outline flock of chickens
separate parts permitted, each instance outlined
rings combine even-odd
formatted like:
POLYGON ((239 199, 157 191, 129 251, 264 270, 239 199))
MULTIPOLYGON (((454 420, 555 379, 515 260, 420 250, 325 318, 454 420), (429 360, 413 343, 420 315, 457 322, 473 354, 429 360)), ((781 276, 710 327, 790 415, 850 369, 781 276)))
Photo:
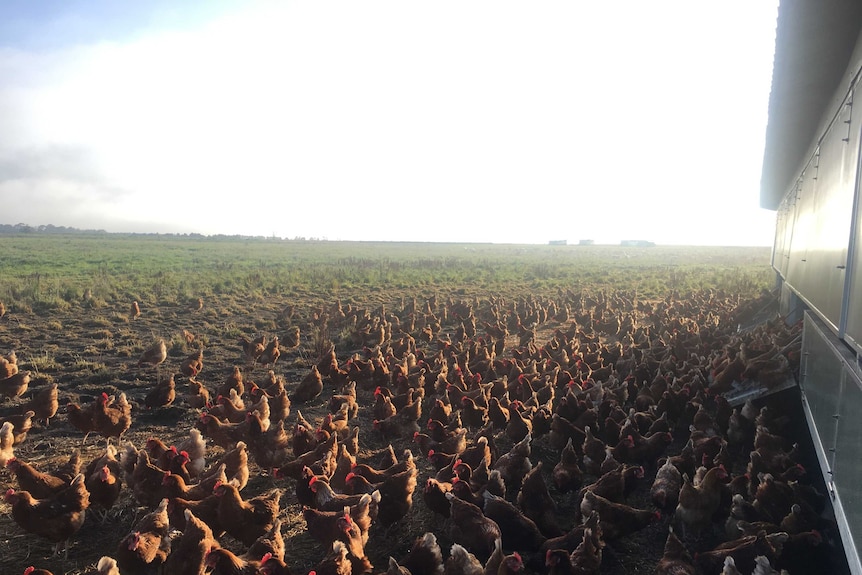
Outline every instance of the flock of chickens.
MULTIPOLYGON (((21 403, 20 415, 7 417, 0 428, 0 462, 17 482, 3 496, 18 527, 66 549, 86 520, 103 523, 126 489, 144 514, 92 571, 101 574, 285 574, 298 561, 283 528, 295 508, 309 536, 319 543, 314 575, 375 573, 433 575, 541 573, 586 575, 606 571, 624 541, 657 524, 663 525, 664 554, 654 569, 657 574, 768 574, 784 568, 792 572, 822 543, 826 498, 809 484, 797 447, 785 439, 786 418, 750 404, 732 409, 722 394, 747 379, 772 386, 791 378, 799 360, 800 329, 776 318, 746 332, 737 328, 744 312, 734 297, 710 291, 653 302, 636 301, 622 293, 591 297, 570 292, 556 299, 404 301, 398 311, 356 309, 336 303, 313 314, 311 321, 350 331, 356 352, 341 358, 332 345, 295 384, 275 372, 280 355, 301 345, 298 327, 284 338, 239 341, 246 367, 234 366, 211 387, 202 382, 203 349, 196 350, 140 397, 103 393, 85 406, 68 401, 64 420, 84 435, 95 433, 108 440, 98 456, 84 463, 78 450, 58 468, 41 470, 13 454, 35 421, 47 426, 58 410, 58 385, 46 386, 25 400, 30 373, 18 370, 14 353, 0 362, 0 394, 21 403), (153 436, 140 446, 123 439, 142 410, 161 410, 175 403, 185 405, 196 422, 175 445, 153 436), (385 565, 376 564, 375 545, 414 528, 419 520, 425 532, 385 565), (243 491, 251 483, 266 487, 249 496, 243 491), (179 377, 185 378, 185 393, 176 391, 179 377), (257 382, 247 379, 259 367, 257 382)), ((166 368, 167 347, 162 339, 141 354, 136 367, 166 368)), ((49 571, 20 566, 27 575, 49 571)), ((748 312, 763 301, 748 302, 748 312)))

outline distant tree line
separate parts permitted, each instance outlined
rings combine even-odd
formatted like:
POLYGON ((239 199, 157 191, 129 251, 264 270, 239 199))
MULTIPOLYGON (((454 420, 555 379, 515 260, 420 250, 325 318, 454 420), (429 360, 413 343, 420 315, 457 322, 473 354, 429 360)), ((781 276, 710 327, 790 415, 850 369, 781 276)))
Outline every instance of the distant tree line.
POLYGON ((98 235, 121 236, 169 237, 182 238, 209 239, 217 241, 234 240, 253 240, 262 241, 269 240, 286 241, 313 242, 328 241, 324 238, 296 236, 292 238, 284 238, 273 236, 254 235, 256 236, 234 234, 236 235, 217 234, 208 236, 198 233, 145 233, 123 232, 108 232, 103 229, 82 229, 64 226, 56 226, 52 224, 33 226, 23 223, 15 224, 0 224, 0 235, 40 234, 49 235, 98 235))
POLYGON ((57 226, 50 224, 45 225, 33 226, 23 223, 12 224, 0 224, 0 234, 95 234, 106 234, 107 232, 101 229, 97 230, 93 229, 80 229, 72 227, 62 226, 57 226))

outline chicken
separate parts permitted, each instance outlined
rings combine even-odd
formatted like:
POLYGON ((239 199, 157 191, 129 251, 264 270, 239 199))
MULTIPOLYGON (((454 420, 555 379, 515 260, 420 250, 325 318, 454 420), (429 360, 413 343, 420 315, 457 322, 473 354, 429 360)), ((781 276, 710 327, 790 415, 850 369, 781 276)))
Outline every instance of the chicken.
POLYGON ((207 552, 205 556, 204 563, 208 574, 217 575, 255 575, 259 573, 260 561, 254 560, 247 560, 244 558, 236 555, 228 549, 216 547, 207 552))
POLYGON ((131 303, 129 315, 131 320, 137 319, 141 315, 141 311, 139 305, 137 301, 134 301, 131 303))
POLYGON ((96 406, 96 402, 91 403, 84 408, 73 402, 69 402, 66 406, 67 419, 72 426, 85 434, 83 440, 85 442, 90 433, 96 430, 95 424, 93 418, 96 406))
POLYGON ((546 539, 533 521, 522 513, 519 509, 504 499, 486 491, 483 493, 484 503, 483 513, 486 517, 495 521, 500 530, 503 543, 507 548, 517 548, 533 552, 539 549, 546 539))
POLYGON ((674 533, 672 528, 670 528, 664 549, 663 555, 656 567, 656 575, 696 575, 696 570, 693 564, 692 557, 679 539, 674 533))
POLYGON ((683 484, 679 492, 678 502, 675 513, 675 520, 681 523, 684 537, 688 528, 698 533, 711 523, 713 516, 721 502, 721 491, 722 483, 728 476, 726 470, 720 466, 708 470, 698 486, 693 485, 687 474, 683 478, 683 484))
POLYGON ((485 572, 483 564, 471 553, 460 544, 455 543, 451 547, 449 556, 446 561, 444 567, 444 575, 484 575, 485 572))
POLYGON ((557 490, 564 493, 580 488, 583 482, 583 473, 580 467, 579 463, 581 459, 575 450, 573 444, 573 439, 569 438, 567 443, 561 452, 560 460, 555 466, 552 472, 552 477, 557 490))
POLYGON ((551 497, 542 472, 544 462, 540 462, 526 474, 516 500, 518 506, 528 518, 532 519, 545 537, 556 537, 563 533, 555 516, 556 504, 551 497))
POLYGON ((654 481, 650 490, 650 495, 653 503, 660 509, 666 510, 675 508, 678 502, 679 492, 682 485, 682 477, 678 469, 673 464, 669 458, 658 470, 654 481))
POLYGON ((32 410, 19 414, 14 414, 6 417, 3 421, 4 423, 8 422, 13 424, 13 446, 24 442, 32 428, 33 418, 35 414, 32 410))
POLYGON ((162 498, 161 490, 160 489, 165 471, 151 463, 146 451, 140 450, 138 453, 138 457, 131 475, 126 476, 126 481, 131 490, 137 502, 141 505, 148 507, 152 507, 159 503, 162 498))
POLYGON ((587 517, 595 509, 598 513, 603 537, 607 540, 619 538, 642 529, 651 523, 661 519, 660 512, 637 509, 624 504, 612 502, 590 491, 585 491, 580 507, 582 517, 587 517))
MULTIPOLYGON (((87 472, 85 485, 90 494, 90 505, 101 509, 103 513, 103 522, 107 512, 111 509, 119 497, 122 486, 122 478, 120 465, 116 458, 110 459, 104 457, 105 462, 91 471, 87 472)), ((108 448, 116 452, 112 445, 108 448)))
POLYGON ((244 501, 241 496, 235 483, 229 482, 215 485, 214 494, 219 498, 218 515, 219 521, 228 533, 248 546, 271 529, 279 513, 279 503, 282 491, 277 489, 263 495, 244 501))
POLYGON ((407 555, 400 563, 410 571, 411 575, 443 575, 444 568, 441 549, 434 534, 430 532, 426 532, 421 536, 415 539, 413 545, 407 555))
POLYGON ((450 528, 450 535, 453 540, 472 552, 480 559, 487 559, 494 550, 496 540, 502 537, 501 529, 497 523, 484 515, 481 509, 477 506, 461 499, 450 492, 445 495, 450 502, 452 522, 450 528))
POLYGON ((450 515, 451 506, 445 495, 452 490, 452 484, 448 482, 441 482, 430 476, 426 481, 423 491, 423 500, 427 508, 436 514, 441 515, 447 519, 450 515))
POLYGON ((14 457, 14 424, 8 421, 3 423, 0 429, 0 466, 5 467, 7 462, 14 457))
POLYGON ((352 575, 353 571, 351 562, 349 558, 349 553, 346 545, 341 541, 336 540, 332 544, 332 549, 314 568, 310 573, 317 575, 352 575))
POLYGON ((248 362, 252 364, 256 363, 266 348, 268 342, 266 334, 263 334, 253 340, 250 340, 244 337, 240 337, 238 341, 248 362))
POLYGON ((218 445, 226 450, 230 450, 242 440, 246 438, 246 433, 248 426, 247 422, 235 423, 229 423, 223 422, 214 415, 206 413, 202 413, 198 419, 197 428, 208 438, 212 440, 214 444, 218 445))
POLYGON ((272 340, 267 345, 258 359, 261 364, 265 366, 274 365, 280 356, 279 341, 278 336, 274 336, 272 340))
POLYGON ((183 513, 183 524, 182 535, 173 542, 170 553, 165 561, 163 572, 173 575, 204 575, 204 561, 207 551, 219 545, 208 525, 195 516, 191 510, 186 509, 183 513))
POLYGON ((132 422, 131 413, 131 409, 125 399, 125 394, 121 393, 120 398, 114 405, 108 406, 109 399, 107 393, 103 393, 96 401, 96 406, 93 413, 93 424, 96 431, 109 440, 113 437, 120 439, 124 433, 128 430, 132 422))
POLYGON ((191 377, 190 376, 188 383, 188 388, 185 396, 184 397, 187 404, 193 409, 202 409, 210 405, 210 395, 209 391, 204 384, 191 377))
POLYGON ((0 397, 7 397, 13 399, 22 395, 27 391, 31 378, 31 371, 20 371, 4 379, 0 380, 0 397))
POLYGON ((305 403, 314 399, 320 395, 323 389, 323 381, 319 370, 316 365, 313 365, 310 372, 303 378, 293 392, 289 397, 291 402, 300 403, 305 403))
POLYGON ((170 552, 171 542, 166 533, 162 534, 155 531, 141 531, 136 529, 124 537, 119 543, 116 553, 117 564, 123 575, 146 575, 159 573, 162 565, 170 552))
POLYGON ((620 502, 624 502, 635 486, 638 479, 642 479, 644 475, 644 471, 642 467, 625 464, 622 466, 604 474, 593 483, 583 488, 581 494, 588 490, 611 501, 620 502))
POLYGON ((345 529, 351 529, 349 523, 355 523, 360 531, 361 544, 364 545, 368 539, 368 532, 376 512, 376 507, 380 500, 380 495, 377 491, 374 495, 364 494, 352 505, 345 505, 337 511, 318 510, 311 507, 304 506, 302 512, 309 534, 314 538, 327 546, 334 540, 345 537, 345 529))
POLYGON ((55 544, 55 553, 58 553, 61 543, 65 549, 65 555, 68 556, 68 541, 83 525, 87 508, 89 504, 89 494, 84 485, 84 476, 79 474, 72 481, 68 487, 50 498, 44 499, 36 499, 26 491, 16 492, 12 489, 7 490, 4 500, 12 506, 12 517, 19 526, 26 531, 47 539, 55 544))
POLYGON ((38 421, 42 421, 47 428, 49 424, 50 419, 56 415, 59 406, 58 401, 58 383, 53 383, 44 387, 34 394, 32 398, 23 406, 23 411, 34 411, 34 418, 38 421))
POLYGON ((186 530, 186 511, 190 512, 198 519, 206 524, 212 532, 215 537, 220 537, 225 531, 218 518, 218 510, 220 503, 220 498, 213 493, 203 499, 196 501, 187 500, 182 498, 170 498, 168 504, 168 511, 171 525, 181 530, 186 530))
POLYGON ((177 445, 177 449, 181 452, 184 451, 188 453, 189 461, 187 468, 191 477, 194 478, 198 476, 204 471, 206 451, 206 441, 199 430, 192 427, 189 431, 189 436, 177 445))
POLYGON ((254 559, 263 562, 263 558, 268 554, 275 557, 280 560, 284 560, 285 548, 285 544, 281 532, 282 521, 277 519, 270 530, 261 536, 249 547, 244 556, 245 559, 254 559))
POLYGON ((15 476, 18 482, 20 490, 27 491, 36 499, 44 499, 49 498, 55 495, 60 491, 68 487, 68 481, 49 473, 37 471, 31 464, 13 457, 7 461, 6 466, 15 476))
POLYGON ((694 562, 702 573, 711 573, 718 572, 724 564, 725 558, 729 556, 733 557, 735 566, 744 573, 751 573, 755 567, 755 557, 762 555, 770 561, 774 561, 781 554, 783 544, 787 541, 788 535, 782 532, 767 534, 764 530, 755 535, 745 536, 719 545, 711 551, 701 552, 696 555, 694 562))
POLYGON ((188 355, 180 364, 180 372, 186 377, 190 378, 190 381, 202 371, 203 365, 203 351, 202 349, 188 355))
POLYGON ((164 362, 167 358, 167 348, 164 339, 159 339, 150 346, 150 347, 143 351, 137 363, 137 367, 141 367, 144 365, 157 366, 164 362))
POLYGON ((235 390, 240 397, 244 394, 245 386, 242 373, 239 366, 234 366, 223 384, 219 386, 216 392, 216 396, 229 396, 231 388, 235 390))
POLYGON ((532 435, 528 432, 518 443, 514 444, 510 451, 500 456, 492 465, 492 469, 500 471, 500 474, 508 490, 511 490, 514 495, 520 488, 524 477, 532 468, 532 464, 530 460, 532 435))
POLYGON ((161 489, 161 493, 163 497, 173 498, 177 497, 188 500, 197 501, 203 499, 212 494, 215 484, 219 482, 227 482, 229 479, 224 472, 226 465, 222 463, 218 466, 219 471, 205 478, 197 483, 189 485, 181 475, 171 473, 170 471, 165 471, 162 481, 161 489))
POLYGON ((144 400, 144 404, 147 409, 161 408, 170 406, 174 401, 176 396, 175 387, 175 380, 173 374, 166 380, 161 380, 147 393, 144 400))

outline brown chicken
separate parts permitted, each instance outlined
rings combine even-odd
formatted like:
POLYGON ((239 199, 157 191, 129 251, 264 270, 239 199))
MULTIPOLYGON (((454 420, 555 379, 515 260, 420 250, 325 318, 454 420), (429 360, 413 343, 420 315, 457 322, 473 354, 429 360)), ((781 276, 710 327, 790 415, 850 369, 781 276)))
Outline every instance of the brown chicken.
POLYGON ((31 410, 20 414, 15 414, 5 417, 3 421, 4 423, 9 422, 13 424, 13 446, 22 443, 26 440, 28 433, 31 431, 35 412, 31 410))
POLYGON ((7 461, 6 466, 15 476, 19 485, 19 490, 27 491, 36 499, 46 499, 52 497, 68 487, 68 481, 49 473, 37 471, 31 464, 13 457, 7 461))
POLYGON ((522 549, 532 552, 537 551, 545 541, 546 537, 540 531, 535 522, 522 513, 520 509, 504 499, 485 491, 483 495, 484 503, 483 512, 486 517, 495 521, 501 532, 502 542, 505 547, 522 549))
POLYGON ((206 553, 204 563, 207 573, 213 575, 255 575, 259 573, 260 561, 256 560, 246 560, 244 557, 238 556, 229 550, 224 548, 215 547, 206 553))
POLYGON ((555 514, 556 510, 556 503, 551 497, 543 473, 543 462, 541 461, 526 474, 516 500, 518 506, 528 518, 532 519, 545 537, 555 537, 563 534, 563 532, 559 525, 555 514))
POLYGON ((569 438, 567 444, 563 449, 560 456, 560 460, 555 466, 552 472, 552 477, 557 490, 564 493, 580 488, 583 482, 583 474, 579 463, 581 459, 575 450, 573 444, 573 439, 569 438))
POLYGON ((679 492, 678 502, 675 513, 675 520, 682 524, 683 535, 686 535, 688 528, 697 533, 712 523, 712 518, 721 503, 721 496, 722 483, 728 476, 726 470, 720 466, 708 470, 699 485, 695 486, 686 474, 683 478, 683 484, 679 492))
POLYGON ((165 561, 163 572, 173 575, 201 575, 204 571, 204 559, 209 550, 219 545, 210 528, 207 524, 195 516, 191 510, 187 509, 183 513, 183 522, 182 535, 173 542, 170 553, 165 561))
POLYGON ((22 395, 27 391, 31 378, 31 371, 20 371, 4 379, 0 380, 0 397, 7 397, 13 399, 22 395))
POLYGON ((180 365, 180 372, 185 376, 191 379, 198 375, 202 371, 203 365, 203 350, 201 349, 187 356, 180 365))
POLYGON ((164 339, 159 339, 150 346, 150 347, 143 351, 137 363, 137 367, 141 367, 145 364, 151 366, 157 366, 162 363, 167 359, 167 348, 164 339))
POLYGON ((264 366, 269 366, 275 364, 280 356, 279 341, 278 336, 274 336, 272 340, 268 343, 260 356, 257 360, 264 366))
POLYGON ((492 465, 492 469, 499 471, 508 491, 514 495, 520 488, 524 477, 532 468, 532 464, 530 460, 532 435, 528 433, 519 442, 514 444, 510 451, 500 456, 492 465))
POLYGON ((210 406, 210 395, 209 391, 203 383, 191 377, 190 376, 188 383, 188 388, 184 397, 187 404, 193 409, 202 409, 210 406))
POLYGON ((332 543, 332 549, 314 568, 310 573, 314 573, 317 575, 352 575, 353 571, 347 547, 342 541, 337 540, 332 543))
POLYGON ((66 406, 67 419, 73 427, 84 433, 83 444, 91 432, 96 430, 93 418, 96 406, 95 401, 82 408, 80 405, 73 402, 68 403, 66 406))
POLYGON ((412 575, 442 575, 443 571, 443 555, 437 542, 437 538, 433 533, 427 532, 413 541, 413 545, 405 558, 401 560, 401 564, 409 570, 412 575))
POLYGON ((323 389, 323 380, 319 370, 316 365, 313 365, 310 372, 303 378, 293 392, 289 397, 291 401, 297 403, 304 403, 312 400, 319 396, 323 389))
POLYGON ((224 422, 214 415, 207 413, 202 413, 196 425, 201 432, 215 444, 226 450, 230 450, 239 442, 246 438, 246 432, 248 428, 248 424, 244 421, 239 423, 234 423, 224 422))
POLYGON ((0 466, 5 467, 7 462, 14 457, 14 424, 10 422, 4 422, 0 428, 0 466))
POLYGON ((219 521, 228 533, 248 546, 271 529, 278 516, 281 490, 276 489, 267 494, 261 495, 247 500, 243 500, 236 485, 231 482, 215 485, 214 494, 219 498, 218 515, 219 521))
POLYGON ((166 512, 167 500, 163 500, 163 504, 156 512, 164 514, 164 529, 159 525, 149 526, 146 521, 147 517, 138 524, 133 531, 121 540, 117 548, 116 557, 118 566, 124 575, 147 575, 158 571, 170 552, 171 544, 170 539, 167 535, 167 516, 166 512))
POLYGON ((15 522, 26 531, 47 539, 55 544, 55 554, 58 553, 61 545, 65 548, 65 555, 68 556, 68 541, 82 526, 85 518, 86 510, 89 505, 89 494, 85 488, 83 475, 77 475, 67 488, 48 499, 36 499, 26 491, 16 492, 12 489, 7 490, 4 500, 12 506, 12 515, 15 522))
POLYGON ((266 347, 267 341, 266 335, 262 335, 254 340, 250 340, 244 337, 240 337, 238 341, 242 349, 244 355, 249 363, 254 364, 263 353, 266 347))
POLYGON ((451 546, 449 556, 446 561, 444 567, 444 575, 484 575, 485 570, 483 565, 476 556, 465 549, 462 545, 456 543, 451 546))
POLYGON ((678 502, 679 492, 682 485, 682 477, 679 471, 672 463, 669 458, 658 470, 650 491, 651 498, 654 504, 660 509, 666 510, 671 509, 675 509, 678 502))
POLYGON ((35 392, 32 398, 23 406, 23 411, 33 411, 35 420, 43 422, 46 427, 47 427, 51 418, 55 416, 58 410, 59 405, 58 400, 58 383, 52 383, 35 392))
POLYGON ((108 394, 103 392, 101 396, 96 400, 96 406, 93 413, 93 424, 96 431, 109 440, 113 437, 120 439, 124 433, 128 430, 132 423, 131 408, 125 398, 125 394, 121 393, 117 401, 112 405, 108 405, 109 399, 108 394))
POLYGON ((159 381, 146 395, 144 400, 144 404, 147 409, 152 409, 166 407, 170 406, 174 401, 176 397, 176 388, 174 376, 172 374, 168 379, 159 381))
POLYGON ((656 567, 655 575, 695 575, 696 571, 691 556, 685 547, 679 539, 674 533, 671 526, 665 545, 663 555, 656 567))
POLYGON ((635 532, 662 518, 660 513, 655 511, 637 509, 624 504, 612 502, 590 491, 586 491, 580 506, 582 517, 586 517, 594 510, 598 512, 603 536, 606 540, 619 538, 635 532))
POLYGON ((495 541, 502 536, 501 529, 497 523, 484 515, 481 509, 475 505, 459 498, 450 492, 445 495, 450 502, 452 522, 450 526, 450 535, 453 540, 472 552, 480 559, 488 559, 495 549, 495 541))
POLYGON ((106 518, 107 511, 111 509, 118 498, 122 487, 122 473, 120 463, 116 458, 117 449, 112 446, 108 446, 104 455, 93 460, 88 466, 85 473, 85 485, 90 493, 90 505, 95 507, 103 513, 102 520, 106 518))

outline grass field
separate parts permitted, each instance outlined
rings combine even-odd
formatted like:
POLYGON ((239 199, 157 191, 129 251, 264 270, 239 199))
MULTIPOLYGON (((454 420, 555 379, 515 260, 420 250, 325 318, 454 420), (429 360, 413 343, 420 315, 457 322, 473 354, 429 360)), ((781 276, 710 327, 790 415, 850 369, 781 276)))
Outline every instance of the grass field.
MULTIPOLYGON (((101 393, 127 393, 134 408, 132 426, 124 438, 141 447, 153 434, 172 444, 182 439, 199 416, 180 399, 187 387, 187 379, 177 376, 177 400, 171 407, 144 411, 142 401, 157 379, 156 369, 136 366, 138 357, 157 337, 167 340, 168 355, 160 374, 176 373, 181 359, 197 349, 204 349, 204 368, 197 378, 212 390, 221 384, 234 365, 241 365, 247 380, 265 380, 268 367, 247 364, 238 341, 240 336, 280 335, 293 326, 302 328, 301 346, 285 352, 273 370, 291 388, 306 375, 320 348, 334 342, 340 363, 362 350, 363 341, 349 325, 336 326, 323 319, 338 300, 358 318, 384 315, 406 319, 410 302, 426 303, 433 297, 439 310, 469 306, 480 319, 490 318, 493 308, 508 314, 526 302, 566 302, 573 310, 595 305, 596 295, 624 294, 628 301, 712 300, 702 295, 710 291, 725 309, 754 298, 773 285, 769 248, 735 248, 576 246, 321 242, 163 236, 0 236, 0 299, 9 311, 0 321, 0 353, 16 352, 21 369, 32 371, 31 393, 51 383, 59 384, 61 409, 48 427, 37 424, 15 455, 47 470, 80 447, 85 464, 104 452, 104 441, 91 439, 81 448, 82 435, 65 420, 66 402, 89 403, 101 393), (132 300, 140 303, 141 316, 133 320, 128 314, 132 300), (184 338, 184 330, 196 335, 193 343, 184 338)), ((50 543, 24 533, 10 518, 8 505, 0 504, 0 573, 19 573, 32 563, 69 575, 88 573, 101 555, 112 553, 143 511, 126 489, 106 523, 88 520, 75 536, 68 561, 50 556, 50 543)), ((278 482, 252 462, 252 479, 245 491, 251 496, 276 486, 286 489, 282 504, 283 529, 295 574, 307 572, 324 553, 307 532, 295 497, 293 481, 278 482)), ((370 553, 378 572, 385 568, 387 555, 404 556, 413 538, 441 525, 417 495, 414 511, 396 533, 375 533, 370 553)), ((618 547, 610 573, 651 572, 667 537, 666 521, 618 547)), ((371 425, 372 392, 366 389, 360 394, 361 459, 367 460, 387 445, 371 425)), ((303 415, 314 422, 326 414, 328 398, 337 391, 329 382, 318 399, 301 407, 303 415)), ((536 344, 544 343, 567 322, 549 318, 536 329, 536 344)), ((544 439, 536 442, 536 454, 551 468, 559 456, 544 439)), ((440 337, 454 336, 459 321, 452 314, 442 319, 440 337)), ((0 418, 21 412, 22 400, 0 402, 0 418)), ((561 517, 571 520, 573 498, 560 498, 561 517)), ((18 486, 9 472, 0 470, 0 490, 18 486)), ((431 470, 426 459, 419 460, 420 487, 431 470)), ((506 340, 506 355, 519 343, 514 333, 506 340)), ((429 355, 436 354, 436 341, 420 342, 429 355)), ((642 322, 659 321, 653 316, 634 312, 642 322)), ((406 440, 395 445, 398 452, 413 444, 406 440)), ((285 427, 292 428, 295 416, 291 414, 285 427)), ((221 448, 213 448, 207 456, 216 457, 221 448)))
POLYGON ((523 245, 327 242, 161 236, 39 236, 22 235, 0 237, 4 257, 0 261, 0 299, 11 309, 46 311, 65 308, 83 301, 95 308, 133 300, 151 303, 180 303, 193 298, 215 295, 253 296, 314 294, 352 298, 359 292, 410 290, 463 292, 490 290, 505 294, 573 289, 624 289, 648 298, 660 298, 673 289, 679 292, 708 288, 729 290, 743 296, 771 286, 773 276, 769 268, 769 248, 570 246, 523 245))

